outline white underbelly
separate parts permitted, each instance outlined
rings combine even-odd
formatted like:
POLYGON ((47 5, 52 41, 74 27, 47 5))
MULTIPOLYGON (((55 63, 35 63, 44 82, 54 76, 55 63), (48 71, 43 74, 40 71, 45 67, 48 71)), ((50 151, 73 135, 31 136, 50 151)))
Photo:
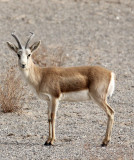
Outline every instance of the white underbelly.
POLYGON ((89 101, 91 99, 89 94, 89 90, 81 90, 83 91, 72 92, 62 93, 62 95, 60 99, 62 101, 78 102, 81 101, 89 101))

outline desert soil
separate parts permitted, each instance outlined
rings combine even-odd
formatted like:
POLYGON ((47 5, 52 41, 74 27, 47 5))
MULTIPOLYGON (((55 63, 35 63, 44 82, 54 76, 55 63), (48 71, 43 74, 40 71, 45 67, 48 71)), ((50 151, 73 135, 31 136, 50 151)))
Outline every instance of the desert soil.
POLYGON ((7 48, 6 41, 16 42, 11 36, 11 32, 15 31, 24 44, 30 31, 36 33, 33 41, 40 40, 42 41, 40 52, 37 57, 47 54, 47 58, 41 59, 45 64, 53 59, 60 60, 60 65, 65 66, 100 65, 114 71, 117 77, 116 84, 116 89, 114 95, 109 99, 109 103, 115 111, 115 121, 113 129, 111 141, 107 147, 100 146, 105 134, 107 118, 104 112, 94 102, 68 103, 60 103, 57 114, 56 129, 56 135, 57 139, 54 146, 43 146, 48 134, 47 109, 46 102, 41 101, 31 92, 29 87, 22 80, 22 84, 26 86, 27 93, 24 97, 22 105, 22 111, 18 113, 6 113, 0 112, 0 159, 3 160, 32 160, 90 160, 130 160, 134 159, 134 1, 132 0, 45 0, 29 0, 25 1, 11 0, 0 0, 0 71, 1 75, 6 71, 8 67, 17 64, 17 56, 7 48))

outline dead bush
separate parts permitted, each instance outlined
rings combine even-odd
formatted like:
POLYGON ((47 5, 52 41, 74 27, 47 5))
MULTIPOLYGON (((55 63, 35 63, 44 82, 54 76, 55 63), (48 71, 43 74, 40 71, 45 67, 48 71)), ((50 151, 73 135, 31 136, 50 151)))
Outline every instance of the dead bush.
POLYGON ((23 96, 24 96, 24 92, 23 88, 21 84, 21 81, 19 77, 17 77, 15 73, 16 73, 15 67, 13 67, 7 71, 6 74, 1 76, 0 78, 2 78, 0 88, 0 104, 1 108, 4 113, 10 112, 14 112, 19 111, 17 110, 21 109, 21 106, 20 101, 23 96))

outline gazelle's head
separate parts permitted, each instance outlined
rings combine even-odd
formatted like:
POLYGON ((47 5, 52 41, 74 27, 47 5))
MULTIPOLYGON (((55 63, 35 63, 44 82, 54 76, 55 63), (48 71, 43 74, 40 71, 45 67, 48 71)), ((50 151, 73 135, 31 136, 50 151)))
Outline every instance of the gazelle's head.
POLYGON ((26 43, 25 46, 22 46, 17 36, 13 33, 11 34, 15 39, 18 45, 17 47, 16 45, 11 43, 12 42, 7 42, 8 47, 17 54, 18 58, 18 63, 20 68, 23 69, 28 69, 30 67, 31 57, 32 53, 39 47, 40 43, 40 41, 36 42, 32 45, 29 47, 29 43, 32 38, 34 35, 34 34, 30 32, 31 34, 26 43))

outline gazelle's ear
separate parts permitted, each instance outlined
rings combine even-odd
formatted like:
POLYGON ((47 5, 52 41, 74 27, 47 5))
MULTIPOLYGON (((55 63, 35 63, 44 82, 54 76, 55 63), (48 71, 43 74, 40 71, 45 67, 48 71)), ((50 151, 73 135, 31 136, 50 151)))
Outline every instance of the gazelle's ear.
POLYGON ((17 53, 18 51, 18 47, 17 47, 13 44, 11 42, 7 42, 8 47, 12 50, 17 53))
POLYGON ((38 48, 41 43, 41 41, 37 41, 39 42, 35 42, 31 47, 29 47, 31 51, 32 52, 33 52, 38 48))

